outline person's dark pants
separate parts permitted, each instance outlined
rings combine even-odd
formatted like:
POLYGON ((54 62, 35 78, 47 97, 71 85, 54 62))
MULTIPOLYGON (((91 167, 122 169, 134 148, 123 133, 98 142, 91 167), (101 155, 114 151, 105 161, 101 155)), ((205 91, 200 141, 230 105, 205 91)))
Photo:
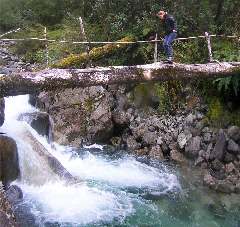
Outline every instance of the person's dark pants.
POLYGON ((168 59, 172 59, 173 57, 173 52, 172 43, 177 36, 177 33, 175 32, 173 32, 169 34, 164 37, 163 47, 166 55, 168 59))

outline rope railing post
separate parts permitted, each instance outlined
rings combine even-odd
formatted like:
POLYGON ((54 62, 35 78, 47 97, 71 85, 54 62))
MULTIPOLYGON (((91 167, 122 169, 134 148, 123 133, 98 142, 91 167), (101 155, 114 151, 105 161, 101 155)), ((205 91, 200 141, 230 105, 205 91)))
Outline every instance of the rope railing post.
POLYGON ((155 45, 154 58, 154 63, 158 62, 158 41, 157 43, 158 38, 158 34, 156 32, 155 39, 155 45))
POLYGON ((90 53, 90 45, 89 45, 87 37, 85 31, 82 17, 79 17, 80 27, 80 33, 84 42, 86 42, 85 46, 86 46, 87 57, 88 59, 88 65, 86 66, 90 66, 91 65, 90 56, 89 51, 90 53))
POLYGON ((205 32, 205 35, 207 43, 208 50, 209 60, 211 62, 213 62, 212 48, 211 45, 211 38, 208 32, 205 32))
POLYGON ((49 65, 49 53, 48 46, 47 33, 47 29, 45 26, 44 31, 44 35, 45 45, 45 49, 46 63, 47 69, 49 65))

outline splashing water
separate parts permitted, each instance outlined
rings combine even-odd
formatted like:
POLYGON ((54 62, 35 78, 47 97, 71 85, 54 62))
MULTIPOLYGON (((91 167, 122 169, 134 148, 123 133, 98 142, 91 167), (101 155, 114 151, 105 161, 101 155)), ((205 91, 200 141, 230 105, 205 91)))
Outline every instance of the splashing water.
POLYGON ((47 142, 46 138, 40 136, 26 123, 17 120, 20 114, 38 111, 28 104, 28 96, 6 97, 6 120, 1 130, 16 140, 18 147, 21 175, 21 179, 17 183, 23 191, 24 195, 23 205, 28 207, 35 218, 32 222, 21 226, 80 226, 125 226, 190 227, 221 227, 225 226, 234 227, 240 225, 240 216, 239 197, 223 197, 226 205, 222 206, 219 201, 223 199, 222 195, 217 195, 205 190, 191 182, 181 186, 176 173, 162 163, 152 166, 139 162, 135 157, 128 155, 112 156, 105 153, 102 146, 95 144, 76 153, 71 147, 66 147, 54 144, 55 150, 47 142), (50 166, 36 154, 35 140, 42 144, 44 148, 60 161, 63 166, 74 176, 81 180, 81 183, 71 184, 62 180, 52 171, 50 166), (91 151, 92 148, 101 150, 97 154, 91 151), (233 201, 234 206, 229 206, 229 201, 233 201), (29 131, 34 139, 29 139, 29 131))
MULTIPOLYGON (((28 96, 19 96, 6 98, 6 121, 1 129, 16 140, 18 147, 21 172, 21 180, 17 183, 22 189, 24 193, 24 202, 28 204, 36 218, 39 225, 46 223, 67 223, 71 225, 90 225, 102 223, 122 223, 127 217, 132 215, 140 209, 145 209, 155 213, 156 207, 143 199, 137 194, 130 193, 126 188, 131 187, 148 189, 150 191, 157 191, 160 193, 166 193, 174 189, 180 189, 180 185, 175 175, 164 170, 157 169, 136 161, 136 159, 130 156, 126 156, 115 160, 108 159, 88 152, 81 156, 73 156, 71 152, 65 152, 70 149, 56 144, 54 149, 47 143, 46 139, 40 136, 28 125, 24 122, 18 122, 19 114, 38 111, 28 104, 28 96), (66 182, 60 180, 52 173, 46 163, 40 163, 31 146, 26 142, 30 139, 26 137, 26 131, 30 131, 39 142, 60 161, 69 172, 83 181, 81 184, 70 185, 66 182)), ((99 144, 94 147, 100 148, 99 144)))

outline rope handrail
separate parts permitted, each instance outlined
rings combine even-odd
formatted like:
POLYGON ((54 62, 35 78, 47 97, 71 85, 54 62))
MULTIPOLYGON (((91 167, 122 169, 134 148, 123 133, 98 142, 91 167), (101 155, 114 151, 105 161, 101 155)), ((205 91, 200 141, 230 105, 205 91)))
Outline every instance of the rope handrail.
MULTIPOLYGON (((151 43, 162 42, 163 40, 164 39, 151 40, 147 40, 129 41, 124 41, 126 42, 120 41, 75 41, 63 40, 49 39, 43 38, 29 37, 31 38, 27 38, 9 39, 8 38, 4 39, 0 38, 0 41, 6 42, 11 41, 27 41, 34 40, 47 42, 51 43, 55 42, 62 43, 83 44, 127 44, 146 43, 151 43)), ((186 37, 182 37, 175 39, 177 41, 188 40, 200 38, 206 38, 206 36, 202 35, 198 36, 186 37)), ((218 35, 214 34, 216 35, 208 35, 211 37, 220 37, 231 38, 240 40, 240 36, 234 35, 218 35)))

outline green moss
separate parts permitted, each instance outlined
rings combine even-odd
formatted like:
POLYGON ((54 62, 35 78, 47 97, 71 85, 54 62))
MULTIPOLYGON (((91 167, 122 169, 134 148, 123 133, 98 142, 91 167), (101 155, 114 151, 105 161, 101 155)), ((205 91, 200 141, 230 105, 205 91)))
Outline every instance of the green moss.
MULTIPOLYGON (((53 66, 53 67, 60 68, 81 67, 82 67, 86 64, 87 64, 89 60, 93 61, 94 62, 101 59, 102 58, 107 57, 110 55, 117 53, 118 51, 128 47, 129 45, 130 44, 123 43, 121 44, 108 44, 101 47, 96 47, 92 49, 89 53, 89 55, 85 52, 81 54, 75 55, 70 55, 67 57, 63 59, 58 63, 54 65, 53 66)), ((121 42, 130 42, 134 41, 134 37, 130 36, 128 36, 118 41, 121 42)))
POLYGON ((84 107, 88 112, 92 112, 94 109, 94 100, 91 98, 87 98, 89 99, 86 99, 84 103, 84 107))

